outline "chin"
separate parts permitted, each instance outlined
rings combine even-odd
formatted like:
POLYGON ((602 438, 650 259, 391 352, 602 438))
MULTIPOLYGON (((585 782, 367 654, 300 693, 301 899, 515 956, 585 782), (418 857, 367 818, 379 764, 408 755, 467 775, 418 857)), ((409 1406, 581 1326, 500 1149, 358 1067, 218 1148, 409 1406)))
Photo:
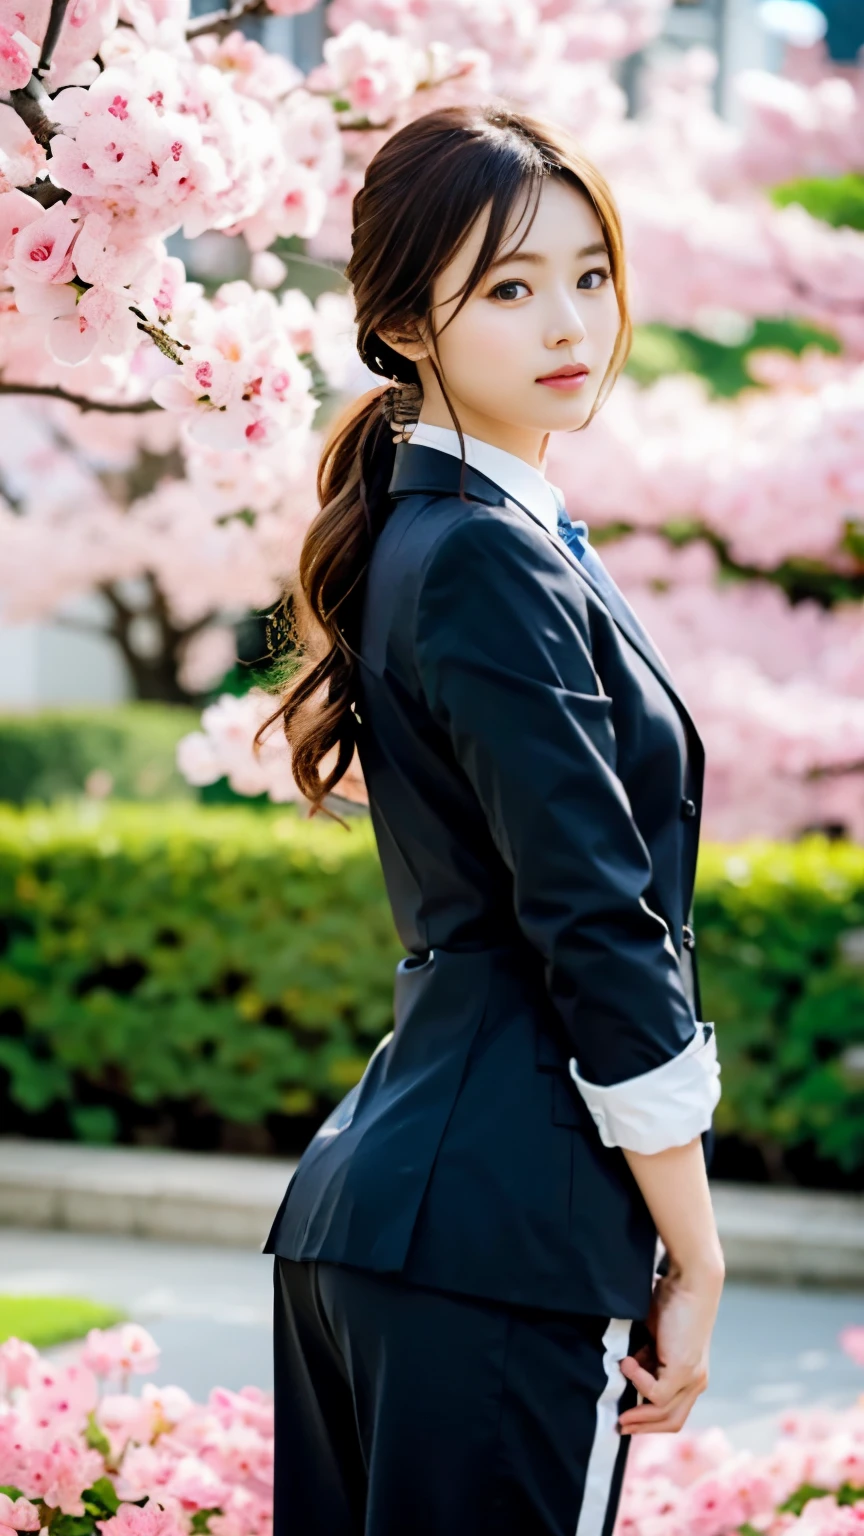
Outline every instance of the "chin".
POLYGON ((590 414, 590 406, 577 413, 573 413, 569 415, 559 414, 555 420, 548 420, 541 425, 540 429, 545 432, 554 433, 563 433, 576 431, 584 426, 590 414))

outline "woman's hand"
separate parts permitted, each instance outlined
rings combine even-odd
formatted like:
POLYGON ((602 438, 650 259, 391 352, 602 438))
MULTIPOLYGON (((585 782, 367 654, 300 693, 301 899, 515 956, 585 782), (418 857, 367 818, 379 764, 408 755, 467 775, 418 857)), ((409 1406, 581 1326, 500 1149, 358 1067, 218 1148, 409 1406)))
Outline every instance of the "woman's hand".
POLYGON ((622 1372, 646 1401, 622 1413, 618 1421, 622 1434, 677 1432, 684 1424, 695 1401, 708 1385, 709 1346, 723 1283, 722 1268, 715 1263, 698 1272, 687 1274, 670 1264, 670 1274, 656 1278, 647 1325, 651 1335, 651 1342, 621 1362, 622 1372))

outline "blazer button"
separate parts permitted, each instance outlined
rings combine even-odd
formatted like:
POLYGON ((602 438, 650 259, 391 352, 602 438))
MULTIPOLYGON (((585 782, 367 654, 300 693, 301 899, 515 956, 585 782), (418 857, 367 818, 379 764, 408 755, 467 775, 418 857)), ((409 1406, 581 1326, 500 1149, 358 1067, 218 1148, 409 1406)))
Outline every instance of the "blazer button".
POLYGON ((683 798, 681 802, 681 817, 688 819, 695 817, 697 813, 697 808, 695 802, 689 798, 683 798))
POLYGON ((684 925, 682 932, 682 940, 684 948, 692 951, 695 947, 695 935, 693 929, 688 925, 684 925))

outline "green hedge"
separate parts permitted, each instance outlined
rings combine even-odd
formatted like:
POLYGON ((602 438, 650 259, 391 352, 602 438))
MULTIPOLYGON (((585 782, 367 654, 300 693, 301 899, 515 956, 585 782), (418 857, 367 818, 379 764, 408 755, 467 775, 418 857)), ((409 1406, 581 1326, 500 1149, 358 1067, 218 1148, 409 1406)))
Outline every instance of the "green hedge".
POLYGON ((695 917, 705 1015, 716 1022, 724 1091, 715 1117, 718 1133, 735 1133, 762 1150, 769 1167, 778 1168, 777 1150, 807 1147, 845 1171, 864 1169, 864 847, 813 836, 791 845, 755 841, 735 847, 707 845, 701 853, 695 917))
POLYGON ((137 701, 121 705, 52 709, 0 716, 0 800, 19 805, 84 794, 87 777, 96 769, 111 776, 110 794, 124 800, 194 799, 197 793, 181 778, 175 763, 176 744, 182 736, 200 727, 200 709, 137 701))
MULTIPOLYGON (((0 810, 0 1079, 7 1077, 7 1123, 96 1139, 173 1139, 194 1145, 193 1125, 212 1127, 249 1127, 250 1145, 285 1145, 286 1126, 307 1131, 359 1076, 377 1040, 391 1025, 393 967, 404 950, 395 934, 368 817, 352 818, 349 832, 320 816, 310 820, 295 808, 204 807, 181 803, 156 806, 107 804, 0 810)), ((717 1023, 724 1084, 717 1130, 760 1149, 770 1162, 778 1150, 807 1146, 846 1170, 864 1167, 864 1093, 850 1048, 864 1044, 864 849, 812 837, 796 845, 708 846, 703 850, 695 915, 707 1018, 717 1023)))
POLYGON ((0 961, 0 1066, 7 1070, 12 1103, 37 1116, 57 1101, 71 1105, 71 1125, 86 1136, 108 1138, 126 1100, 144 1109, 184 1103, 197 1113, 250 1124, 268 1115, 308 1115, 335 1101, 358 1079, 372 1048, 390 1024, 393 964, 404 951, 396 938, 367 817, 357 817, 348 832, 321 816, 308 820, 293 807, 258 810, 163 804, 0 809, 0 918, 8 936, 0 961))

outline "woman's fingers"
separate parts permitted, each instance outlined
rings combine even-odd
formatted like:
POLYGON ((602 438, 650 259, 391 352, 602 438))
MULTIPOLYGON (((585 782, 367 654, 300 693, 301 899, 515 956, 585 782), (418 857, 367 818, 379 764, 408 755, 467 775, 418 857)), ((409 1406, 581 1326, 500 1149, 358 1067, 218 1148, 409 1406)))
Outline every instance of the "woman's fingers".
MULTIPOLYGON (((620 1433, 629 1435, 665 1433, 676 1433, 683 1427, 699 1394, 696 1390, 679 1395, 668 1409, 659 1411, 659 1416, 648 1421, 627 1422, 627 1415, 622 1415, 619 1421, 620 1433)), ((638 1413, 642 1409, 636 1409, 631 1412, 638 1413)))
POLYGON ((621 1361, 622 1374, 630 1380, 645 1401, 621 1414, 618 1423, 622 1433, 649 1432, 674 1432, 682 1426, 696 1399, 707 1386, 707 1371, 700 1367, 661 1368, 656 1376, 649 1371, 632 1355, 621 1361))
POLYGON ((621 1363, 622 1374, 631 1381, 641 1396, 658 1406, 666 1406, 679 1392, 696 1386, 697 1382, 693 1370, 688 1367, 661 1367, 655 1374, 648 1370, 633 1357, 626 1357, 621 1363))
POLYGON ((622 1429, 643 1425, 650 1426, 656 1425, 667 1419, 676 1412, 684 1399, 695 1398, 698 1394, 690 1388, 675 1394, 673 1398, 661 1405, 645 1402, 620 1414, 618 1422, 622 1429))
POLYGON ((654 1401, 656 1392, 660 1384, 658 1378, 654 1375, 641 1363, 637 1357, 628 1355, 621 1361, 620 1368, 622 1373, 636 1388, 640 1395, 654 1401))

